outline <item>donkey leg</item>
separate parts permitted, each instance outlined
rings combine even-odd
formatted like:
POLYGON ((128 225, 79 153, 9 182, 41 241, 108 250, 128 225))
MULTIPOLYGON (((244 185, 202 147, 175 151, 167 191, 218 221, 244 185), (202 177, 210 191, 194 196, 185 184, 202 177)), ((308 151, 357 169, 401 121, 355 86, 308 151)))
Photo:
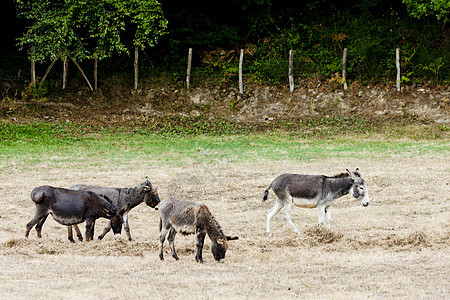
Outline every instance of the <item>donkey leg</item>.
POLYGON ((289 225, 290 225, 297 234, 298 234, 302 233, 300 231, 292 221, 291 213, 292 205, 292 199, 289 199, 285 201, 284 206, 284 218, 288 224, 289 225))
POLYGON ((45 215, 45 216, 40 219, 37 223, 35 227, 38 239, 42 237, 41 233, 44 222, 45 224, 46 219, 48 216, 48 214, 45 215))
POLYGON ((317 207, 318 211, 318 224, 320 225, 324 225, 325 219, 325 206, 319 206, 317 207))
POLYGON ((25 237, 28 238, 30 230, 32 229, 34 225, 38 223, 39 219, 39 218, 35 216, 33 219, 28 222, 26 226, 25 237))
POLYGON ((164 260, 163 253, 163 248, 166 236, 168 231, 170 227, 170 225, 163 225, 165 226, 161 226, 161 233, 159 238, 160 242, 160 256, 159 254, 160 260, 164 260))
POLYGON ((128 221, 128 213, 126 213, 128 212, 124 213, 123 218, 123 226, 127 234, 129 241, 132 241, 130 230, 129 224, 128 221))
POLYGON ((68 227, 67 225, 68 233, 68 238, 70 242, 75 243, 75 242, 73 238, 73 234, 72 227, 70 224, 68 227))
POLYGON ((95 219, 87 219, 86 222, 86 241, 91 241, 93 240, 95 224, 95 219))
POLYGON ((271 220, 280 210, 283 206, 283 203, 278 199, 280 198, 276 197, 276 204, 272 207, 268 213, 267 218, 267 226, 266 233, 270 236, 272 236, 271 227, 271 220))
POLYGON ((111 227, 111 223, 110 220, 107 224, 107 225, 104 229, 103 233, 100 235, 98 237, 99 240, 103 239, 104 236, 110 231, 112 226, 111 227))
POLYGON ((174 243, 175 237, 177 232, 176 231, 172 226, 169 231, 168 237, 168 241, 171 248, 171 252, 173 257, 177 260, 179 260, 179 257, 178 257, 176 252, 174 243))
POLYGON ((329 206, 325 208, 325 218, 327 225, 328 229, 332 228, 331 227, 331 206, 329 206))
POLYGON ((206 233, 201 231, 197 231, 196 236, 196 249, 197 247, 196 260, 198 262, 203 263, 202 254, 202 250, 204 245, 204 241, 206 233))
POLYGON ((83 241, 83 237, 79 228, 77 224, 73 225, 73 226, 76 232, 78 240, 81 241, 83 241))

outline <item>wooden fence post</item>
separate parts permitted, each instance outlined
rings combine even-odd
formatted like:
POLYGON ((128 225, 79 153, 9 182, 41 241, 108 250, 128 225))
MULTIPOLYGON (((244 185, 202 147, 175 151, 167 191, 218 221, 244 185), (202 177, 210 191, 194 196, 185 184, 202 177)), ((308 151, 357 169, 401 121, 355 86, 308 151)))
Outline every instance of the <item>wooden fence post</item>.
POLYGON ((345 92, 347 89, 346 75, 347 75, 346 67, 347 57, 348 49, 346 48, 344 48, 343 57, 343 68, 342 72, 343 88, 345 92))
POLYGON ((186 80, 186 86, 189 91, 190 83, 191 70, 192 60, 192 48, 189 48, 188 55, 187 73, 186 80))
POLYGON ((62 89, 65 89, 67 85, 67 79, 68 67, 68 63, 67 56, 64 56, 63 63, 63 74, 62 85, 62 89))
POLYGON ((239 68, 239 90, 240 94, 243 94, 243 80, 242 76, 243 70, 243 63, 244 51, 242 48, 240 51, 239 68))
POLYGON ((31 81, 32 85, 35 85, 36 81, 36 76, 35 65, 35 61, 33 60, 31 60, 31 81))
POLYGON ((95 57, 94 62, 94 89, 96 92, 98 85, 97 86, 98 81, 98 59, 99 58, 95 57))
POLYGON ((294 89, 294 85, 293 68, 293 50, 290 50, 289 53, 289 68, 288 75, 289 81, 290 93, 293 93, 294 89))
POLYGON ((396 88, 397 92, 400 92, 401 89, 400 84, 400 65, 400 48, 396 48, 396 63, 397 73, 396 84, 396 88))
POLYGON ((134 67, 134 90, 137 90, 138 86, 138 60, 139 50, 137 46, 135 46, 135 50, 134 67))

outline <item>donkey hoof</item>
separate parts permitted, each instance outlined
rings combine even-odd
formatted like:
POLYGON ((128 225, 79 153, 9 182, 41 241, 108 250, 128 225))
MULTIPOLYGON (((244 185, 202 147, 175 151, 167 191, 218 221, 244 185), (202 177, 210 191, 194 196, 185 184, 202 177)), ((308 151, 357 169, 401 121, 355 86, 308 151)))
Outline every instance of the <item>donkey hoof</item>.
POLYGON ((70 242, 75 243, 75 240, 72 238, 68 238, 70 242))
POLYGON ((273 235, 273 233, 271 232, 267 232, 267 235, 270 237, 274 236, 273 235))
POLYGON ((101 236, 98 236, 98 239, 101 240, 103 239, 103 236, 99 235, 101 236))

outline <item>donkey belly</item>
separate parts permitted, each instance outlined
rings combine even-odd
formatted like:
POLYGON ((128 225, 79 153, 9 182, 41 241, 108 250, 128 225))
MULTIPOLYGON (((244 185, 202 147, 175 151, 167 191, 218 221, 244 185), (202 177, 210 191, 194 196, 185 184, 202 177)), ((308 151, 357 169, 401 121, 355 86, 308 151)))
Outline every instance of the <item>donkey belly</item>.
POLYGON ((55 213, 51 212, 54 219, 59 223, 63 225, 72 225, 82 223, 84 220, 82 216, 69 215, 65 215, 61 216, 62 215, 56 215, 55 213))
POLYGON ((304 208, 315 208, 316 206, 316 198, 309 199, 307 198, 299 198, 293 197, 292 200, 294 205, 304 208))

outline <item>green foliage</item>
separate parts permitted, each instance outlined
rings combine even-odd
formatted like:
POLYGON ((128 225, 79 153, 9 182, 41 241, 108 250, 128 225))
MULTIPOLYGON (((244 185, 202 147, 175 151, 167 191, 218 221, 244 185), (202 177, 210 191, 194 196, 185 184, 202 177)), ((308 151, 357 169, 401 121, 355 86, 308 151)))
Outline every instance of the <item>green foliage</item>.
POLYGON ((90 0, 60 1, 40 0, 36 1, 16 0, 20 16, 28 20, 31 24, 19 41, 18 45, 22 48, 28 47, 28 55, 31 60, 42 61, 48 59, 53 60, 61 56, 69 55, 78 60, 94 58, 103 59, 111 56, 115 50, 119 53, 128 51, 124 43, 123 37, 127 23, 133 24, 134 28, 133 45, 143 48, 147 45, 154 46, 157 42, 159 37, 166 33, 167 22, 163 16, 160 2, 153 0, 106 0, 100 1, 90 0))
POLYGON ((48 92, 47 87, 47 83, 45 82, 41 82, 37 81, 34 85, 31 81, 28 85, 22 92, 22 98, 23 100, 27 100, 44 101, 48 99, 44 96, 46 96, 48 92))
POLYGON ((409 11, 412 16, 417 18, 421 18, 425 16, 431 15, 435 16, 439 20, 445 23, 448 22, 450 13, 450 1, 448 0, 402 0, 407 6, 409 11))

